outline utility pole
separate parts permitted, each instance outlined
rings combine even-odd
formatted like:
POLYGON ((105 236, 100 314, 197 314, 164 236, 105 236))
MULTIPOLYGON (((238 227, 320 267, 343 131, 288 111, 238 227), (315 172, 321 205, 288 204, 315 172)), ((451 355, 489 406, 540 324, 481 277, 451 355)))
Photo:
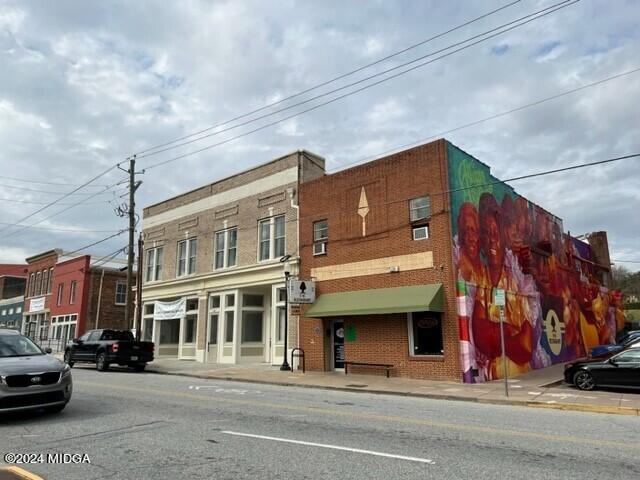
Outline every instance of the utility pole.
POLYGON ((135 319, 136 341, 140 340, 141 329, 142 305, 142 290, 143 268, 143 248, 144 242, 142 238, 142 234, 139 234, 138 245, 138 262, 136 286, 136 314, 135 319))
POLYGON ((132 305, 133 269, 135 253, 134 246, 134 235, 136 223, 135 204, 135 192, 142 182, 140 181, 136 182, 135 177, 136 173, 144 173, 144 169, 142 172, 135 172, 135 165, 136 155, 129 158, 129 169, 126 170, 119 166, 119 168, 129 174, 129 200, 128 205, 116 208, 116 213, 123 218, 126 214, 129 220, 127 254, 127 276, 126 289, 125 312, 125 324, 127 329, 133 328, 132 309, 132 305))
POLYGON ((134 250, 135 211, 135 154, 129 161, 129 203, 128 208, 129 224, 127 256, 127 278, 126 295, 125 318, 125 324, 127 329, 131 329, 132 326, 130 318, 132 302, 132 297, 131 293, 133 276, 134 250))

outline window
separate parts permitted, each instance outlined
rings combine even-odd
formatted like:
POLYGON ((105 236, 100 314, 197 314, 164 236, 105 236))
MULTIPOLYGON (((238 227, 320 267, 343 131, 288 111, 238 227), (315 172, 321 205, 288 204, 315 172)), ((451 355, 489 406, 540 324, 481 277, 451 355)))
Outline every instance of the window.
POLYGON ((319 255, 326 254, 326 248, 328 237, 328 227, 327 220, 325 219, 313 223, 313 255, 319 255))
POLYGON ((45 269, 43 272, 42 279, 43 277, 42 284, 42 292, 43 294, 50 293, 49 290, 49 284, 48 280, 49 276, 49 270, 45 269))
POLYGON ((6 316, 7 312, 6 308, 5 310, 4 308, 1 313, 2 316, 6 316))
POLYGON ((76 293, 77 281, 73 280, 70 285, 70 298, 69 302, 70 304, 74 304, 75 303, 76 293))
POLYGON ((121 281, 117 281, 116 285, 115 304, 118 305, 125 305, 126 303, 126 297, 127 291, 126 286, 126 282, 121 281))
POLYGON ((95 342, 99 341, 102 335, 102 332, 100 331, 92 331, 89 336, 87 340, 87 342, 95 342))
POLYGON ((188 275, 195 273, 197 246, 197 238, 193 238, 186 240, 184 240, 178 243, 178 255, 177 253, 178 260, 177 275, 178 277, 188 275))
POLYGON ((267 219, 260 220, 258 225, 259 243, 258 259, 261 261, 277 258, 284 256, 285 250, 285 215, 281 215, 267 219))
POLYGON ((10 308, 8 313, 9 315, 13 315, 14 313, 14 309, 12 308, 10 308))
POLYGON ((221 231, 215 233, 215 244, 214 248, 215 252, 214 267, 215 269, 228 268, 236 265, 237 239, 237 227, 221 231))
POLYGON ((146 257, 146 276, 145 278, 147 282, 156 281, 160 280, 162 276, 163 251, 163 247, 156 248, 147 250, 146 257))
POLYGON ((263 324, 263 311, 255 311, 243 310, 242 315, 242 342, 262 342, 263 324))
POLYGON ((413 235, 413 240, 420 240, 427 239, 428 237, 428 225, 424 225, 424 226, 417 227, 413 227, 412 231, 413 235))
POLYGON ((233 343, 234 317, 234 311, 226 311, 225 314, 225 343, 233 343))
POLYGON ((35 274, 33 273, 30 274, 29 285, 29 291, 28 296, 30 297, 34 296, 35 286, 35 274))
POLYGON ((263 305, 263 295, 248 294, 244 294, 242 297, 243 303, 243 307, 256 307, 261 308, 263 305))
POLYGON ((410 200, 409 204, 410 210, 410 221, 413 222, 428 219, 430 215, 430 204, 428 196, 415 198, 410 200))
POLYGON ((212 345, 217 344, 218 332, 218 325, 220 310, 220 295, 211 295, 209 298, 209 334, 208 343, 212 345))
POLYGON ((414 356, 427 355, 443 355, 442 323, 440 314, 431 312, 416 312, 409 314, 410 346, 410 354, 414 356))
POLYGON ((37 272, 36 275, 36 282, 35 293, 36 295, 40 295, 42 292, 42 274, 41 272, 37 272))
POLYGON ((197 315, 191 314, 186 315, 185 322, 184 343, 188 344, 195 343, 196 335, 196 331, 197 315))
POLYGON ((58 286, 57 297, 57 304, 58 306, 62 305, 63 293, 64 288, 64 284, 62 283, 61 282, 58 286))
POLYGON ((52 284, 53 272, 53 268, 50 268, 49 271, 47 287, 46 293, 51 293, 52 289, 51 290, 52 284))
POLYGON ((16 314, 22 313, 22 307, 17 307, 16 310, 16 314))
POLYGON ((633 363, 640 363, 640 349, 632 349, 624 352, 615 357, 614 358, 616 362, 633 363))
POLYGON ((276 342, 280 344, 284 342, 285 322, 285 307, 277 307, 277 314, 276 337, 276 342))

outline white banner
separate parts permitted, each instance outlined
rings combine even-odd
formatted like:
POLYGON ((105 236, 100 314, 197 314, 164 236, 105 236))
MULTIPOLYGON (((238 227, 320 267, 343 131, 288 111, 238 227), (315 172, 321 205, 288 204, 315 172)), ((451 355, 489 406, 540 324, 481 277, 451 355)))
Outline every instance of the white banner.
POLYGON ((44 310, 45 306, 45 297, 37 297, 39 298, 34 298, 30 300, 29 308, 29 312, 35 312, 39 311, 44 310))
POLYGON ((171 319, 180 318, 184 316, 186 311, 186 298, 182 298, 173 302, 168 302, 154 301, 154 320, 166 320, 171 319))

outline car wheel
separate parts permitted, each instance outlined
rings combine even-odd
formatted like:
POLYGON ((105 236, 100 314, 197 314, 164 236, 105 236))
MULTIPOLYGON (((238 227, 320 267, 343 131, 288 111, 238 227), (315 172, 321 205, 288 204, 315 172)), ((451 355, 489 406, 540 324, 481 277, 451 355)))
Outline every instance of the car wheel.
POLYGON ((45 412, 50 413, 57 413, 61 412, 66 406, 66 402, 65 404, 48 407, 45 408, 45 412))
POLYGON ((141 372, 145 370, 146 366, 146 364, 142 363, 138 364, 136 364, 132 365, 132 368, 137 372, 141 372))
POLYGON ((70 350, 66 350, 64 354, 64 362, 70 366, 68 367, 72 367, 74 366, 74 362, 71 359, 71 352, 70 350))
POLYGON ((585 370, 581 370, 574 375, 573 380, 574 384, 578 389, 587 391, 595 389, 595 382, 592 376, 589 372, 585 370))
POLYGON ((109 365, 107 361, 106 360, 106 354, 104 353, 100 353, 96 358, 96 367, 98 371, 107 371, 109 367, 109 365))

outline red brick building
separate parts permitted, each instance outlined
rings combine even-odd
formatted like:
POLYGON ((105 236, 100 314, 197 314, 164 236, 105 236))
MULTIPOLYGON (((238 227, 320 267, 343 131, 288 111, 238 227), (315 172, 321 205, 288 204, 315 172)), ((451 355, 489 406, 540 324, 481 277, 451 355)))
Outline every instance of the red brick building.
POLYGON ((305 351, 307 367, 314 370, 341 369, 346 361, 393 365, 391 375, 476 382, 499 377, 505 363, 511 375, 577 357, 596 342, 611 339, 618 327, 615 298, 603 282, 609 267, 594 250, 602 251, 602 234, 597 235, 597 249, 562 233, 562 220, 518 195, 512 188, 490 175, 490 168, 443 139, 300 184, 300 278, 316 280, 316 302, 304 311, 300 324, 300 345, 305 351), (500 355, 498 304, 493 301, 497 289, 506 291, 505 321, 507 334, 505 358, 500 355))
POLYGON ((56 249, 28 258, 27 262, 28 281, 25 292, 23 332, 41 342, 65 344, 67 340, 79 336, 87 330, 98 328, 125 328, 124 319, 126 292, 126 271, 119 267, 125 263, 112 260, 107 264, 103 264, 99 260, 92 264, 90 255, 66 256, 61 251, 56 249))

